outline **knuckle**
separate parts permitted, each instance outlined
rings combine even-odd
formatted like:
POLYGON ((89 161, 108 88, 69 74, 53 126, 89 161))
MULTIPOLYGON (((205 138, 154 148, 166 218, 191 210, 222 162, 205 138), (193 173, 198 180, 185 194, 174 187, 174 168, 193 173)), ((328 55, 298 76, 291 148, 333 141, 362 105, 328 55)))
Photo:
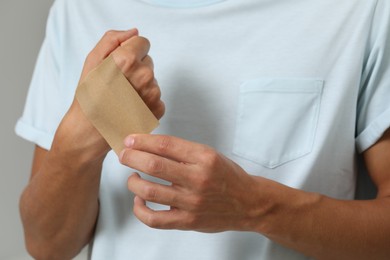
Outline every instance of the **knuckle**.
POLYGON ((161 99, 161 91, 159 87, 157 86, 155 86, 152 90, 152 95, 154 96, 152 96, 155 101, 157 101, 161 99))
POLYGON ((122 68, 125 73, 128 72, 132 71, 136 68, 138 61, 137 63, 137 58, 135 53, 126 51, 127 52, 124 52, 122 63, 122 68))
POLYGON ((135 54, 133 54, 120 47, 121 48, 119 48, 113 52, 113 57, 117 66, 118 66, 124 75, 126 75, 134 69, 137 63, 136 60, 135 54))
POLYGON ((144 57, 143 61, 149 68, 154 69, 154 63, 152 58, 148 55, 144 57))
POLYGON ((113 30, 109 30, 105 32, 102 39, 103 39, 108 42, 112 44, 117 44, 118 42, 117 35, 117 31, 113 30))
POLYGON ((106 38, 112 38, 115 34, 116 33, 115 30, 109 30, 105 32, 103 37, 106 38))
POLYGON ((152 83, 153 83, 154 77, 154 71, 152 69, 148 68, 144 68, 142 72, 140 74, 139 85, 142 86, 146 86, 152 83))
POLYGON ((137 39, 139 39, 142 43, 143 44, 148 47, 152 46, 151 45, 150 42, 147 38, 140 36, 139 35, 137 39))
POLYGON ((161 92, 159 88, 157 87, 153 87, 153 88, 149 90, 149 91, 146 95, 145 99, 146 103, 152 104, 153 108, 155 106, 155 102, 156 103, 160 100, 161 94, 161 92))
POLYGON ((159 224, 156 217, 152 214, 150 214, 146 217, 145 222, 145 224, 150 227, 155 228, 159 228, 160 225, 159 224))
POLYGON ((143 196, 145 200, 150 201, 155 201, 155 200, 157 197, 157 190, 153 187, 146 185, 145 187, 144 185, 143 192, 143 196))
POLYGON ((165 114, 165 106, 164 101, 163 103, 160 99, 159 103, 153 111, 154 115, 159 119, 165 114))
POLYGON ((148 171, 148 173, 154 174, 158 174, 162 172, 163 170, 164 165, 162 159, 156 158, 154 158, 149 161, 147 169, 148 171))
POLYGON ((219 162, 220 158, 219 154, 214 150, 210 148, 206 147, 202 153, 201 154, 201 162, 205 165, 212 168, 216 166, 219 162))
POLYGON ((172 145, 172 141, 170 137, 168 136, 162 136, 158 143, 158 148, 157 148, 160 153, 164 154, 171 149, 172 145))

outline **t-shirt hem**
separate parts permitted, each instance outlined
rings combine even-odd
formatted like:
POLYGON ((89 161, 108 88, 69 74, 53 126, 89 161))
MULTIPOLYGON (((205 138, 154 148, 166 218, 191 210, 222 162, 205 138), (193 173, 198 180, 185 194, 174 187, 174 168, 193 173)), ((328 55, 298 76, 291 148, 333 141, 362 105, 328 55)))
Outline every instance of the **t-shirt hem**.
POLYGON ((386 109, 380 116, 378 116, 376 120, 371 123, 356 139, 357 150, 360 154, 366 150, 376 143, 382 136, 386 130, 390 127, 390 108, 386 109))
POLYGON ((19 119, 15 127, 15 133, 20 137, 28 141, 32 142, 41 147, 48 150, 50 149, 54 135, 51 134, 37 128, 31 125, 26 123, 21 119, 19 119))

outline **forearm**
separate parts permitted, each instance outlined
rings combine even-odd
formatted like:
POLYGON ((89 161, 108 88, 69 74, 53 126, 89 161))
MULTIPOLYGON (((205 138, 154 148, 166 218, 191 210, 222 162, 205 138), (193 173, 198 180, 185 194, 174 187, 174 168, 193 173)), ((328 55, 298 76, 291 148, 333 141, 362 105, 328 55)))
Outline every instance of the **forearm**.
POLYGON ((92 165, 80 167, 75 163, 68 167, 64 167, 61 163, 64 158, 59 158, 49 152, 45 161, 37 174, 33 177, 23 193, 20 202, 20 206, 21 216, 24 227, 27 248, 32 255, 39 259, 70 259, 76 255, 90 239, 93 233, 96 220, 98 213, 98 192, 99 186, 101 165, 96 163, 92 165))
POLYGON ((389 242, 390 232, 390 198, 380 198, 370 201, 346 201, 338 200, 312 193, 295 190, 273 182, 273 187, 269 194, 270 198, 273 202, 263 217, 258 231, 273 240, 288 247, 292 248, 317 259, 390 259, 390 246, 389 242))
MULTIPOLYGON (((34 159, 32 177, 21 198, 20 205, 21 214, 25 232, 26 243, 29 250, 36 258, 43 259, 66 259, 71 258, 91 239, 99 210, 98 195, 101 171, 103 161, 110 148, 98 131, 86 117, 76 98, 59 125, 50 150, 45 158, 34 159)), ((148 53, 150 46, 149 40, 138 36, 138 31, 135 29, 126 31, 108 31, 89 54, 85 62, 80 82, 83 82, 91 70, 99 65, 107 56, 111 55, 118 67, 156 117, 161 119, 165 110, 164 104, 161 100, 161 91, 154 77, 153 62, 148 53)))
POLYGON ((39 156, 33 161, 39 161, 40 165, 33 167, 33 175, 28 185, 21 196, 20 205, 21 216, 24 228, 27 249, 37 259, 70 259, 77 254, 92 237, 99 208, 98 197, 100 179, 102 163, 109 148, 105 141, 101 139, 100 135, 90 127, 86 127, 89 123, 82 118, 82 114, 73 113, 76 102, 63 119, 56 133, 51 150, 39 156))

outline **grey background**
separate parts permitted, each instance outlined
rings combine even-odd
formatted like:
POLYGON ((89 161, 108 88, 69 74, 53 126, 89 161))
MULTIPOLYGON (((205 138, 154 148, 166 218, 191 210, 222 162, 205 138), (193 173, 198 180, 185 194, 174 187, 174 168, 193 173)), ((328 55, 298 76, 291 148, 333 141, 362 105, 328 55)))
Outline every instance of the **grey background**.
MULTIPOLYGON (((0 177, 0 260, 16 260, 33 259, 27 255, 24 245, 23 233, 19 214, 18 203, 20 195, 29 178, 34 145, 16 136, 14 132, 15 123, 22 113, 31 77, 40 46, 43 40, 48 12, 54 0, 0 0, 0 115, 0 143, 1 147, 0 164, 2 170, 0 177)), ((78 258, 85 258, 84 255, 78 258)))
POLYGON ((36 58, 43 39, 48 12, 53 0, 0 0, 0 115, 0 143, 1 147, 0 164, 2 170, 0 177, 0 260, 16 260, 33 259, 27 255, 24 245, 23 233, 19 214, 18 205, 19 197, 29 178, 32 156, 34 145, 14 135, 14 127, 23 110, 24 104, 36 58))
POLYGON ((18 208, 18 200, 23 188, 28 181, 32 157, 33 145, 21 139, 14 134, 14 125, 22 112, 36 58, 43 38, 48 11, 53 0, 0 0, 0 103, 1 123, 0 134, 1 146, 0 163, 2 171, 0 175, 0 259, 15 260, 30 259, 25 251, 22 230, 18 208))
POLYGON ((23 236, 18 207, 19 196, 27 182, 29 177, 33 149, 33 145, 16 136, 14 132, 14 126, 23 109, 30 79, 37 55, 44 35, 45 25, 49 8, 54 0, 0 0, 0 99, 1 126, 0 131, 1 148, 0 163, 2 171, 0 177, 0 206, 0 259, 26 259, 23 236))
POLYGON ((45 23, 52 0, 0 0, 0 98, 1 128, 0 132, 1 148, 0 163, 2 171, 0 179, 0 201, 1 205, 0 226, 0 259, 26 259, 21 225, 18 208, 18 202, 20 194, 28 181, 32 157, 33 145, 14 135, 14 125, 22 113, 28 87, 38 51, 44 35, 45 23))

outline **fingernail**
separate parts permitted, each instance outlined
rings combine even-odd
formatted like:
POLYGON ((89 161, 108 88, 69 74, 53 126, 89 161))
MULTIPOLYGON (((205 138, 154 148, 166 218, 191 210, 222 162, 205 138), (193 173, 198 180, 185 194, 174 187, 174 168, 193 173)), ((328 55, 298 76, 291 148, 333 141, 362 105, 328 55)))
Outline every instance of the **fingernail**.
POLYGON ((121 151, 119 155, 119 160, 122 162, 123 157, 125 152, 125 149, 121 151))
POLYGON ((131 148, 133 146, 134 142, 134 138, 131 136, 127 136, 129 137, 126 137, 124 142, 125 146, 131 148))

